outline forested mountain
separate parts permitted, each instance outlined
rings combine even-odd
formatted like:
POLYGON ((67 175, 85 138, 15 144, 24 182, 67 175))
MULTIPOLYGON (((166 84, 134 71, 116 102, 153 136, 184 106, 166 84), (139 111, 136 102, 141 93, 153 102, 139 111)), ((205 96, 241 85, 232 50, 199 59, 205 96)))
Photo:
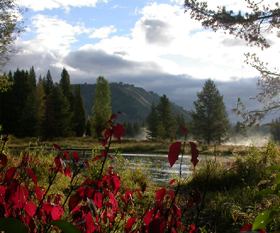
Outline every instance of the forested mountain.
MULTIPOLYGON (((120 115, 118 119, 119 122, 134 122, 138 121, 140 122, 145 121, 153 102, 156 106, 159 102, 160 96, 153 92, 148 92, 142 88, 129 84, 125 84, 121 82, 119 83, 110 83, 111 99, 112 112, 115 113, 119 111, 123 112, 127 115, 120 115)), ((91 112, 93 104, 93 98, 95 90, 96 84, 80 84, 81 89, 81 93, 83 100, 86 113, 87 116, 91 116, 91 112)), ((179 114, 183 114, 186 121, 190 121, 190 116, 188 112, 182 108, 173 103, 171 103, 174 115, 179 114)))

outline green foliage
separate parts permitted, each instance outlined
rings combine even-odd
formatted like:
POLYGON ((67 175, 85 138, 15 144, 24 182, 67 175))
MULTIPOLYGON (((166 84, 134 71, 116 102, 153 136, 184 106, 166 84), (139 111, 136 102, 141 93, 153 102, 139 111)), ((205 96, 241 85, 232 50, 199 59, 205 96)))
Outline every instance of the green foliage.
POLYGON ((86 117, 83 101, 83 100, 81 96, 81 92, 80 85, 76 85, 75 87, 74 102, 74 114, 72 122, 73 122, 74 126, 74 130, 77 137, 82 137, 85 131, 86 117))
POLYGON ((151 107, 150 112, 146 119, 148 132, 147 130, 148 137, 147 135, 147 138, 152 140, 155 139, 164 139, 162 140, 168 139, 173 140, 176 138, 176 134, 178 130, 178 124, 172 111, 171 104, 169 100, 166 96, 167 95, 163 95, 160 99, 158 105, 156 106, 155 107, 154 102, 151 107))
POLYGON ((191 110, 192 122, 192 134, 197 141, 209 144, 212 143, 218 145, 228 140, 228 133, 230 126, 228 116, 225 105, 223 101, 223 96, 221 96, 219 91, 213 81, 209 80, 206 81, 202 91, 197 94, 198 100, 194 102, 195 111, 191 110))
POLYGON ((93 119, 93 123, 92 128, 93 126, 93 131, 92 133, 96 136, 100 136, 96 134, 98 134, 100 130, 106 126, 105 123, 110 117, 111 113, 111 108, 110 104, 111 102, 110 91, 110 87, 108 82, 104 77, 100 76, 97 79, 96 84, 95 95, 93 99, 93 106, 92 111, 93 119))
POLYGON ((50 225, 55 226, 57 227, 64 232, 71 233, 78 233, 82 232, 80 231, 73 225, 65 220, 54 220, 56 221, 52 221, 47 224, 50 225))
POLYGON ((153 140, 158 138, 158 116, 155 104, 153 102, 151 107, 149 115, 148 115, 146 120, 147 124, 147 129, 148 139, 153 140))
POLYGON ((6 233, 17 233, 15 232, 27 233, 29 232, 28 228, 24 223, 17 219, 11 218, 0 218, 0 231, 4 231, 6 233))
MULTIPOLYGON (((248 150, 245 156, 239 156, 232 162, 219 162, 214 159, 210 159, 205 163, 198 166, 193 175, 186 184, 186 189, 199 189, 201 193, 205 193, 205 203, 198 207, 199 213, 199 220, 196 226, 205 226, 211 232, 215 232, 214 228, 219 232, 239 232, 242 227, 248 224, 252 224, 253 219, 259 214, 274 204, 279 204, 279 198, 272 198, 259 195, 259 191, 265 189, 273 184, 270 180, 274 172, 265 168, 274 164, 279 166, 280 162, 278 155, 279 153, 275 143, 269 143, 263 151, 253 146, 248 150)), ((275 218, 267 230, 273 232, 280 227, 275 218)))
MULTIPOLYGON (((2 70, 2 67, 9 61, 11 54, 13 54, 15 50, 13 46, 16 39, 19 34, 24 31, 23 22, 20 18, 21 14, 23 13, 22 11, 18 6, 15 0, 1 0, 0 3, 0 70, 2 70)), ((5 87, 7 83, 6 82, 5 76, 3 76, 0 80, 0 89, 1 91, 5 87)))

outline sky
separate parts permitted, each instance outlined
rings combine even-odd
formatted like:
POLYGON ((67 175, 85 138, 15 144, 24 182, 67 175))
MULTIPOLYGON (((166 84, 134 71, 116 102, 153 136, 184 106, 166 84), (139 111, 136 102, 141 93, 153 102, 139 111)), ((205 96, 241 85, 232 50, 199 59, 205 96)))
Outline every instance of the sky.
MULTIPOLYGON (((216 32, 203 28, 200 23, 190 18, 189 12, 185 12, 184 1, 178 0, 79 0, 16 0, 19 6, 29 10, 22 15, 25 22, 26 29, 16 41, 17 52, 7 66, 6 70, 22 69, 27 70, 34 66, 36 74, 45 76, 49 69, 55 82, 59 81, 62 69, 66 68, 70 76, 71 83, 95 83, 99 75, 103 76, 110 82, 122 82, 131 84, 149 91, 153 91, 161 95, 166 94, 171 101, 188 110, 194 109, 193 104, 207 79, 212 79, 215 83, 223 96, 231 122, 242 121, 230 110, 236 107, 237 98, 240 96, 249 109, 253 109, 262 107, 255 101, 249 100, 251 96, 255 96, 258 91, 256 85, 258 75, 257 71, 245 63, 245 53, 255 53, 272 67, 277 65, 280 47, 274 34, 267 35, 272 47, 262 51, 260 48, 248 46, 245 42, 221 31, 216 32)), ((215 9, 226 2, 226 6, 235 11, 246 10, 245 0, 208 0, 209 6, 215 9)))

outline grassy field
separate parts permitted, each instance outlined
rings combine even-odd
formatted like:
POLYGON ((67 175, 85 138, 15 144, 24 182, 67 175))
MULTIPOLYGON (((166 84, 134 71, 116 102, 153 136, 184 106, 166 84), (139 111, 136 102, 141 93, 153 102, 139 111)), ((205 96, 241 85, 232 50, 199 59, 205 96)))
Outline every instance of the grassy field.
MULTIPOLYGON (((28 138, 20 139, 10 136, 9 140, 7 144, 8 148, 13 149, 19 150, 32 149, 43 149, 48 150, 52 148, 52 144, 55 143, 59 145, 63 150, 84 150, 103 149, 102 144, 96 139, 89 137, 85 137, 79 138, 75 137, 63 138, 56 138, 51 141, 41 141, 36 138, 28 138)), ((151 154, 168 154, 169 147, 173 142, 165 141, 157 141, 135 140, 123 139, 121 143, 113 139, 110 149, 114 151, 118 149, 124 153, 131 153, 138 154, 136 153, 151 154)), ((212 154, 216 152, 215 154, 222 155, 233 155, 237 154, 241 155, 246 153, 250 146, 234 145, 217 145, 215 149, 213 145, 202 145, 198 144, 198 149, 201 154, 212 154)), ((186 150, 186 154, 190 153, 190 148, 187 142, 186 150)), ((263 147, 258 147, 261 149, 263 147)))

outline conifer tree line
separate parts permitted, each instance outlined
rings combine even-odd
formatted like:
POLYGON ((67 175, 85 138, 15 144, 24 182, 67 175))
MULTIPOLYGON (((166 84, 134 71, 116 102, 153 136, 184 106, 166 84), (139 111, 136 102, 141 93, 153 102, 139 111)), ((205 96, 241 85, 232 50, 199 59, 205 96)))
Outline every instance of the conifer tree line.
POLYGON ((163 95, 160 99, 158 104, 156 107, 154 103, 152 103, 152 104, 149 115, 148 115, 146 120, 147 126, 147 138, 151 140, 157 140, 155 139, 166 140, 173 140, 184 136, 184 132, 181 132, 179 129, 180 125, 186 127, 187 124, 182 114, 177 114, 176 116, 172 113, 172 109, 171 104, 169 100, 166 95, 163 95))
POLYGON ((84 134, 86 118, 84 106, 79 85, 75 86, 74 91, 70 83, 70 76, 64 67, 62 71, 59 83, 54 83, 50 72, 48 69, 46 76, 37 78, 33 67, 28 71, 17 69, 14 73, 10 72, 7 74, 7 78, 12 84, 6 92, 0 92, 0 120, 2 127, 2 133, 11 134, 17 137, 40 137, 43 139, 51 139, 55 137, 80 136, 84 134))

